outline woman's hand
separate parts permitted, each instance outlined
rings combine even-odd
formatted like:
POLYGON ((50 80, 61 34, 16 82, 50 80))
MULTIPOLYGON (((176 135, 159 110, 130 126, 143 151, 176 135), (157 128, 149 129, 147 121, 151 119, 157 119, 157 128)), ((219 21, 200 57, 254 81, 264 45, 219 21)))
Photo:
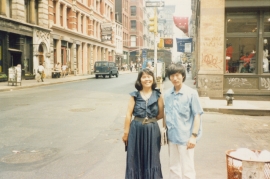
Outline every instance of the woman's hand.
POLYGON ((126 145, 127 145, 128 139, 128 134, 126 133, 125 132, 122 138, 122 139, 125 144, 126 145))

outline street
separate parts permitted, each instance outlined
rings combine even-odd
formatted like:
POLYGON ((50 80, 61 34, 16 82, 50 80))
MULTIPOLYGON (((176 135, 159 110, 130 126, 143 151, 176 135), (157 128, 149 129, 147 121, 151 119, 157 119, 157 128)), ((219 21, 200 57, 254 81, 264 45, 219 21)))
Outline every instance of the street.
MULTIPOLYGON (((123 179, 125 174, 125 155, 124 146, 122 141, 123 125, 129 97, 128 93, 133 91, 137 73, 129 73, 118 77, 93 79, 47 86, 31 88, 0 93, 0 165, 0 179, 123 179)), ((225 155, 226 150, 235 149, 242 147, 261 150, 265 149, 270 150, 270 123, 269 116, 258 116, 228 115, 217 113, 204 113, 203 118, 203 135, 195 150, 195 165, 198 179, 223 179, 227 178, 225 155)), ((168 159, 168 146, 162 146, 161 154, 161 162, 164 179, 168 178, 169 174, 168 159)), ((185 83, 190 86, 194 84, 189 73, 185 83)), ((170 81, 166 79, 164 83, 164 89, 171 87, 170 81)))

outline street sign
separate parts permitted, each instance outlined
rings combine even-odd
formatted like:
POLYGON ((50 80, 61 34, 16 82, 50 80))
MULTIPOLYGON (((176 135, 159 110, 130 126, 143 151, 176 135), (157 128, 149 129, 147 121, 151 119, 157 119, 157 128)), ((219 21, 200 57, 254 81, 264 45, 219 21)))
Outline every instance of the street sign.
POLYGON ((165 4, 164 1, 146 1, 146 7, 164 7, 165 4))

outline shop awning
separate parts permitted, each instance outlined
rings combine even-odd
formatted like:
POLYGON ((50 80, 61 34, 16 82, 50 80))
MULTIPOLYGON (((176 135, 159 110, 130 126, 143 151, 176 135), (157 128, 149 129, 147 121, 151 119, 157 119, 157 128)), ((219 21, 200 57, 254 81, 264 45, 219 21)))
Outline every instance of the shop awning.
POLYGON ((14 52, 18 52, 22 53, 22 51, 18 49, 8 48, 8 50, 14 52))

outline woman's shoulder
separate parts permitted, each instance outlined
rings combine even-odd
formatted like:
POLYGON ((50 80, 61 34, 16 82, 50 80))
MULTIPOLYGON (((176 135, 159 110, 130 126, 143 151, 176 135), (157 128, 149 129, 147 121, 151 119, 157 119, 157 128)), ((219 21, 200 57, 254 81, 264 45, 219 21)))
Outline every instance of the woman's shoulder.
POLYGON ((130 92, 129 94, 134 97, 138 97, 139 93, 139 91, 132 91, 134 92, 130 92))

